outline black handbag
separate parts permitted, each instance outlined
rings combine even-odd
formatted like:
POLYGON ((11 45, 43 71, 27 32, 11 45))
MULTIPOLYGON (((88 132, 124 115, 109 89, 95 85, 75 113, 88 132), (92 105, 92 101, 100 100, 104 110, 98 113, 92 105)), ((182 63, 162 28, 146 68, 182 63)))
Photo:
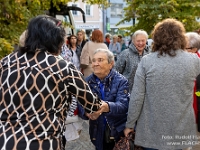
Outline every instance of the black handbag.
POLYGON ((129 137, 121 137, 121 138, 115 145, 113 149, 114 150, 142 150, 144 149, 140 146, 137 146, 134 144, 135 132, 131 132, 128 136, 129 137))
POLYGON ((111 136, 111 132, 109 127, 107 123, 105 128, 104 135, 104 139, 106 143, 113 143, 114 141, 114 137, 111 136))

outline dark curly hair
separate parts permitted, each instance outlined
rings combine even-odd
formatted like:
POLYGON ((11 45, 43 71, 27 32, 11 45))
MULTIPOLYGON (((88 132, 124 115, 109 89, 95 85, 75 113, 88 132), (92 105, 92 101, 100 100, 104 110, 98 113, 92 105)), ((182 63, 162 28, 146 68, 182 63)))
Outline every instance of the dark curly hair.
POLYGON ((64 29, 61 24, 61 21, 55 18, 45 15, 40 15, 30 20, 30 22, 29 22, 26 34, 24 46, 20 48, 20 51, 24 53, 26 52, 30 52, 34 53, 37 51, 35 50, 47 51, 53 54, 58 54, 61 52, 61 48, 64 43, 64 38, 66 34, 64 29))
POLYGON ((167 54, 171 56, 176 56, 176 55, 175 51, 180 49, 184 50, 186 48, 186 44, 185 29, 183 24, 179 21, 175 19, 166 19, 156 24, 152 33, 153 44, 152 51, 154 52, 158 51, 159 54, 157 55, 165 55, 167 54))

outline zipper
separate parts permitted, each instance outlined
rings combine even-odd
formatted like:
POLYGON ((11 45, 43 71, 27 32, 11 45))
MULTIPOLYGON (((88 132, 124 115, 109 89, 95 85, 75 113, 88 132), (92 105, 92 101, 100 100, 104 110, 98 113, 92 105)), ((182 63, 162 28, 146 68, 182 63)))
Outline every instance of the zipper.
MULTIPOLYGON (((107 120, 106 116, 104 116, 106 120, 106 122, 110 130, 111 133, 111 128, 107 120)), ((114 142, 116 142, 114 137, 111 137, 109 138, 114 140, 114 142)))

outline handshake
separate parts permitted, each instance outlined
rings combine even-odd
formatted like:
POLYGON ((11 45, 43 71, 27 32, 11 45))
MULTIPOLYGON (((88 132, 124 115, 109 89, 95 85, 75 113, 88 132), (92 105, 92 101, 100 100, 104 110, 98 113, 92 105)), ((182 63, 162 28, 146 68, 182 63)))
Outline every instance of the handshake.
POLYGON ((84 114, 88 117, 88 118, 92 120, 96 120, 103 112, 109 112, 109 106, 107 102, 102 101, 102 103, 98 111, 95 112, 91 114, 87 113, 84 114))

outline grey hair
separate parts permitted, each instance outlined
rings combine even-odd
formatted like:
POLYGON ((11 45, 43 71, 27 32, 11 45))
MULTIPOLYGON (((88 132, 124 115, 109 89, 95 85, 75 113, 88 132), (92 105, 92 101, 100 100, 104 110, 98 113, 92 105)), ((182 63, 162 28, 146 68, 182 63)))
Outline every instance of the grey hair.
POLYGON ((94 55, 99 52, 107 53, 106 54, 108 59, 108 63, 114 62, 114 55, 110 50, 101 48, 99 48, 95 50, 93 54, 94 55))
POLYGON ((146 31, 142 30, 137 30, 137 32, 136 30, 132 36, 132 39, 135 40, 136 36, 139 35, 143 35, 147 38, 145 39, 148 39, 148 35, 146 31))
POLYGON ((200 48, 200 35, 198 33, 194 32, 188 32, 185 34, 188 39, 188 43, 189 47, 196 48, 199 50, 200 48))

